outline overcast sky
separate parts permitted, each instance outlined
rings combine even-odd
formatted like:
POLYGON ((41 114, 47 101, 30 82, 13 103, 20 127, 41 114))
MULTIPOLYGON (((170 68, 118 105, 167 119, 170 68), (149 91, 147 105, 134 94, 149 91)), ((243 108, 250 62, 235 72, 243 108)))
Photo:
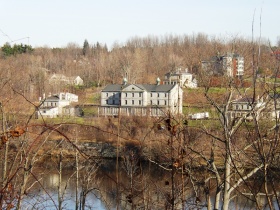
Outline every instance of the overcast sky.
POLYGON ((254 31, 254 38, 260 35, 265 39, 269 39, 274 45, 280 33, 279 21, 280 19, 280 0, 197 0, 98 0, 40 0, 0 0, 0 46, 7 42, 16 43, 30 44, 34 47, 46 46, 51 47, 65 47, 69 43, 75 43, 81 46, 86 38, 91 45, 97 42, 104 44, 106 43, 110 48, 114 42, 123 43, 134 36, 143 37, 150 35, 159 37, 171 34, 176 35, 190 35, 200 33, 218 37, 229 38, 238 36, 251 39, 252 35, 252 24, 254 31))

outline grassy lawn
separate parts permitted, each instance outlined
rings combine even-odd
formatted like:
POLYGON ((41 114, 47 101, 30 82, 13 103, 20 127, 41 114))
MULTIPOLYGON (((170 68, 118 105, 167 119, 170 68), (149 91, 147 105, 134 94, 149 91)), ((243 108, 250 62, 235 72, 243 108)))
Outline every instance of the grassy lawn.
POLYGON ((82 109, 84 113, 84 117, 91 117, 98 116, 98 108, 95 106, 86 106, 82 108, 82 109))

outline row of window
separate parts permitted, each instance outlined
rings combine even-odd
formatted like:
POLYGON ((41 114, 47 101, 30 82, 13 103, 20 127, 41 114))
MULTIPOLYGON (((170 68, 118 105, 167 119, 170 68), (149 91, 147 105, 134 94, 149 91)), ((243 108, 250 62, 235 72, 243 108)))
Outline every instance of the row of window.
MULTIPOLYGON (((139 101, 138 99, 138 104, 136 104, 137 102, 136 100, 131 100, 131 105, 138 105, 142 105, 142 101, 140 99, 139 101)), ((152 99, 150 102, 151 105, 160 105, 160 102, 161 101, 157 100, 157 104, 153 103, 152 99)), ((120 103, 116 103, 120 101, 117 101, 113 100, 112 103, 112 105, 117 105, 120 103)), ((125 100, 124 103, 126 105, 128 105, 128 100, 125 100)), ((165 99, 164 101, 164 105, 167 105, 167 101, 165 99)), ((109 105, 109 100, 106 100, 106 104, 109 105)))
POLYGON ((43 104, 45 105, 44 106, 46 107, 51 106, 49 107, 57 106, 57 103, 55 102, 47 102, 43 104))
MULTIPOLYGON (((136 105, 134 100, 131 100, 131 104, 134 105, 136 105)), ((142 103, 142 102, 140 99, 138 102, 138 105, 141 105, 142 103)), ((151 99, 150 103, 151 105, 155 105, 151 99)), ((157 101, 157 105, 160 105, 160 101, 158 99, 157 101)), ((125 105, 129 104, 128 103, 128 100, 125 100, 125 105)), ((167 105, 167 101, 165 99, 164 104, 165 105, 167 105)))
MULTIPOLYGON (((140 97, 142 97, 142 93, 131 93, 131 97, 136 97, 138 95, 140 97)), ((160 93, 150 93, 151 98, 152 97, 157 95, 157 97, 160 97, 160 93)), ((120 92, 117 97, 117 94, 113 94, 113 96, 112 94, 113 98, 118 97, 120 97, 120 92)), ((128 93, 124 93, 124 96, 127 97, 130 95, 128 93)), ((164 97, 166 97, 169 95, 166 93, 164 93, 164 97)), ((106 97, 109 97, 109 93, 106 93, 106 97)), ((173 84, 173 82, 170 83, 173 84)), ((174 84, 176 84, 175 81, 174 84)))
POLYGON ((248 110, 252 108, 248 105, 236 105, 236 110, 248 110))
POLYGON ((170 81, 172 82, 165 82, 165 84, 172 84, 173 85, 179 83, 175 81, 170 81))
MULTIPOLYGON (((113 98, 117 98, 120 97, 120 93, 114 93, 112 94, 113 98)), ((109 93, 106 93, 106 97, 109 97, 109 93)))

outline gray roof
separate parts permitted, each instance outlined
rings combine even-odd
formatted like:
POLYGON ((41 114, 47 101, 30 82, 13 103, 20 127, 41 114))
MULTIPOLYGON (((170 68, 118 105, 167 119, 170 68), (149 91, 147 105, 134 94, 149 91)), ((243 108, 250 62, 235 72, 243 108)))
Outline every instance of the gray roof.
POLYGON ((111 85, 107 85, 102 91, 103 92, 116 92, 121 91, 121 89, 128 86, 128 85, 113 84, 109 84, 111 85))
POLYGON ((149 92, 167 92, 171 90, 175 86, 174 84, 170 85, 172 84, 166 84, 158 85, 154 84, 152 85, 146 84, 141 86, 145 87, 143 88, 149 92))
POLYGON ((189 75, 193 75, 191 73, 184 71, 177 71, 175 72, 169 72, 164 75, 167 76, 174 76, 189 75))
POLYGON ((49 96, 51 97, 47 97, 44 101, 59 101, 59 97, 57 96, 49 96))
MULTIPOLYGON (((171 90, 176 85, 172 84, 164 84, 158 85, 154 84, 132 84, 134 85, 138 87, 144 91, 145 89, 148 92, 167 92, 171 90)), ((133 85, 131 84, 122 85, 118 84, 109 84, 111 85, 107 85, 102 91, 103 92, 119 92, 124 88, 129 87, 127 86, 133 85)))
POLYGON ((249 97, 242 97, 244 98, 240 98, 232 102, 233 103, 252 103, 253 102, 253 98, 249 97))

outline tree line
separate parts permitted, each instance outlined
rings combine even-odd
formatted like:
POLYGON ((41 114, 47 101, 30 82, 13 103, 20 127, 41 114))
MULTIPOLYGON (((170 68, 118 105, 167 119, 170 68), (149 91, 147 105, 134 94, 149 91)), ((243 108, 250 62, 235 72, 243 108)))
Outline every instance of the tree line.
MULTIPOLYGON (((25 95, 34 100, 36 98, 44 92, 46 93, 56 91, 48 83, 49 76, 54 73, 69 76, 80 76, 84 81, 85 87, 99 87, 111 83, 120 83, 123 77, 127 77, 128 81, 132 83, 154 83, 157 77, 163 79, 164 74, 177 68, 185 69, 197 76, 201 70, 201 61, 210 59, 212 56, 225 54, 229 52, 237 53, 243 56, 245 61, 245 75, 251 75, 252 53, 256 54, 260 53, 259 58, 260 65, 258 71, 259 75, 266 75, 273 76, 275 59, 271 59, 272 57, 271 53, 277 46, 271 47, 268 41, 263 41, 259 43, 240 37, 235 37, 231 39, 223 39, 209 36, 205 34, 195 34, 182 36, 168 35, 161 37, 148 36, 143 38, 135 37, 128 40, 123 44, 115 43, 109 50, 106 44, 96 43, 90 44, 86 39, 82 46, 74 43, 69 43, 65 48, 55 48, 41 47, 33 48, 27 45, 16 45, 12 46, 5 44, 1 49, 1 62, 0 66, 1 72, 8 72, 6 79, 12 81, 16 89, 23 91, 25 95)), ((64 90, 63 86, 55 89, 64 90)))

